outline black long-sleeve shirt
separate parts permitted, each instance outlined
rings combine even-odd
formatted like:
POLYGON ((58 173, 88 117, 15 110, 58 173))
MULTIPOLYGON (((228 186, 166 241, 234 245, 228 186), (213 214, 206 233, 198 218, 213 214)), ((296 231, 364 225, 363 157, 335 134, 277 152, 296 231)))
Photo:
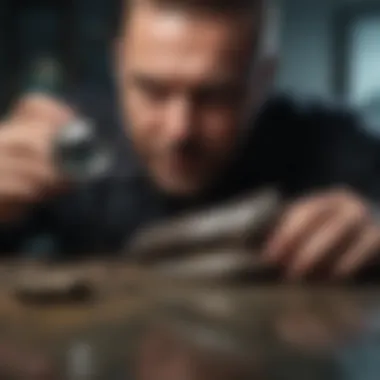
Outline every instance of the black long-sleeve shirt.
POLYGON ((160 218, 167 217, 187 210, 218 203, 268 185, 278 186, 286 196, 295 197, 306 193, 338 186, 349 186, 372 202, 380 198, 380 180, 377 175, 377 141, 367 134, 362 127, 360 118, 347 111, 315 103, 299 103, 285 97, 276 97, 266 103, 252 125, 236 158, 212 189, 201 199, 191 202, 183 202, 166 197, 154 189, 147 180, 118 124, 114 122, 116 112, 107 113, 108 107, 83 97, 76 105, 87 115, 97 120, 97 124, 108 137, 120 144, 120 156, 115 169, 103 180, 76 188, 59 198, 35 206, 24 220, 14 225, 0 225, 0 251, 4 254, 57 254, 66 256, 119 251, 137 229, 160 218))

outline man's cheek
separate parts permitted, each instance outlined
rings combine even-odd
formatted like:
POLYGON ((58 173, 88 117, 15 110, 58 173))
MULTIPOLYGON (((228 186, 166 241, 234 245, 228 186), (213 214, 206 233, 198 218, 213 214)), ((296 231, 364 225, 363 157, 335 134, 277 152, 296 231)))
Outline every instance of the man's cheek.
POLYGON ((203 148, 210 154, 214 156, 220 156, 225 159, 227 159, 233 150, 236 144, 237 139, 236 128, 228 125, 220 125, 205 131, 203 138, 203 148))
POLYGON ((128 116, 129 125, 128 127, 131 131, 133 138, 137 140, 136 143, 141 144, 145 139, 146 144, 154 142, 155 140, 159 140, 161 135, 160 126, 160 120, 159 115, 151 110, 143 107, 139 103, 135 102, 129 109, 128 116))
POLYGON ((225 107, 222 107, 202 116, 203 118, 202 123, 204 127, 202 128, 204 136, 210 141, 214 141, 216 143, 226 144, 227 141, 232 142, 236 140, 236 135, 238 130, 237 126, 239 123, 238 117, 238 113, 225 107))
POLYGON ((159 133, 159 129, 153 124, 146 123, 148 124, 143 124, 135 125, 135 132, 132 137, 134 148, 149 166, 151 165, 155 166, 158 164, 158 160, 162 162, 163 149, 164 144, 163 143, 161 134, 159 133))
POLYGON ((155 155, 156 146, 155 145, 155 138, 154 133, 152 133, 148 127, 144 128, 145 127, 139 127, 141 128, 136 128, 133 139, 133 143, 135 147, 139 152, 141 154, 146 158, 148 158, 155 155))

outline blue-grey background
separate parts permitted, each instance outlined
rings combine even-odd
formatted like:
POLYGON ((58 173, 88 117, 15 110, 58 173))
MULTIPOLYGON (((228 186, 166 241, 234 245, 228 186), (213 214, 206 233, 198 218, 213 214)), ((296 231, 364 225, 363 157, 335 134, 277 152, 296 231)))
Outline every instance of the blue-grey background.
MULTIPOLYGON (((281 89, 301 94, 313 95, 329 98, 335 98, 355 104, 365 109, 371 119, 377 120, 380 109, 380 0, 279 0, 282 10, 282 20, 280 36, 281 59, 276 84, 281 89)), ((16 93, 22 80, 22 74, 34 59, 42 55, 53 56, 63 62, 72 85, 91 87, 100 91, 107 89, 109 82, 110 54, 110 32, 117 0, 0 0, 0 105, 4 110, 12 96, 16 93)))

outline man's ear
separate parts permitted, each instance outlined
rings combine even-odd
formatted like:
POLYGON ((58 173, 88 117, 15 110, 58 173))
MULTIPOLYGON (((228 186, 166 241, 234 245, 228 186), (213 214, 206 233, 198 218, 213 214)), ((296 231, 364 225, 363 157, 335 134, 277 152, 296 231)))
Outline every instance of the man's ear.
POLYGON ((268 56, 261 58, 257 64, 258 66, 256 70, 256 75, 254 74, 255 78, 254 81, 256 86, 260 89, 260 93, 264 94, 264 95, 271 91, 273 84, 275 80, 276 72, 278 64, 278 56, 273 55, 268 56))
POLYGON ((243 114, 243 123, 249 121, 257 112, 270 95, 275 77, 277 65, 277 57, 268 55, 257 60, 251 70, 250 76, 248 80, 248 89, 246 101, 243 114))
POLYGON ((274 81, 275 79, 278 62, 278 57, 274 55, 264 57, 260 58, 255 64, 255 66, 252 71, 252 73, 249 84, 251 93, 250 100, 252 104, 256 105, 260 104, 265 101, 269 94, 272 90, 274 81))
POLYGON ((266 71, 265 69, 268 80, 268 83, 273 83, 275 79, 278 66, 278 56, 276 55, 271 55, 273 56, 268 56, 266 59, 266 65, 265 63, 266 71))

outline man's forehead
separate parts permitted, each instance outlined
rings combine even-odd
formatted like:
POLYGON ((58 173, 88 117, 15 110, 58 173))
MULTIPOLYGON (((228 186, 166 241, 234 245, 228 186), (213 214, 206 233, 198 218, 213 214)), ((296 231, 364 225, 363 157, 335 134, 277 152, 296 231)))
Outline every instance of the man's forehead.
POLYGON ((172 9, 176 9, 188 11, 195 10, 195 11, 216 13, 225 14, 237 14, 242 13, 246 14, 250 12, 258 12, 264 8, 267 4, 269 0, 233 0, 235 1, 227 0, 127 0, 123 8, 129 12, 138 6, 149 6, 157 8, 172 9))
POLYGON ((227 78, 235 75, 235 73, 240 67, 242 62, 236 61, 230 57, 226 57, 222 54, 211 54, 193 51, 186 51, 186 49, 164 48, 166 47, 157 46, 151 49, 145 49, 135 53, 129 57, 129 62, 128 66, 133 70, 163 78, 169 75, 173 78, 179 76, 199 78, 203 76, 218 78, 227 78))
POLYGON ((195 41, 201 39, 208 41, 212 39, 217 40, 224 39, 249 38, 260 30, 261 22, 261 18, 256 15, 235 15, 212 13, 206 12, 186 11, 174 8, 156 8, 148 6, 136 7, 130 14, 128 25, 126 32, 128 39, 147 36, 152 34, 158 38, 161 38, 177 36, 181 37, 188 36, 195 41), (204 33, 197 35, 196 31, 204 33))
POLYGON ((223 19, 205 16, 196 18, 189 17, 184 13, 172 11, 156 11, 140 9, 140 14, 136 9, 136 15, 130 19, 129 31, 126 37, 128 56, 131 65, 145 61, 145 66, 155 66, 155 71, 165 70, 172 66, 171 70, 179 69, 189 72, 197 72, 207 69, 207 65, 213 66, 208 69, 218 70, 219 66, 222 71, 243 61, 249 55, 254 44, 255 37, 249 25, 245 28, 250 28, 250 32, 244 30, 245 25, 240 25, 237 19, 223 19))

